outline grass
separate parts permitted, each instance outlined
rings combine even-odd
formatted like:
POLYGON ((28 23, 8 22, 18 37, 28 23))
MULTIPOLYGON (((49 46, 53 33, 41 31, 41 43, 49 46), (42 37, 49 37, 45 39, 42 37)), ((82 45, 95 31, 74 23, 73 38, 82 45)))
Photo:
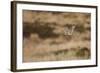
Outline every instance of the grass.
POLYGON ((87 49, 89 48, 83 47, 84 48, 76 49, 72 49, 74 48, 62 50, 50 52, 38 53, 37 55, 37 53, 32 55, 30 59, 33 59, 31 60, 32 62, 36 61, 34 62, 47 61, 55 61, 68 60, 72 60, 85 59, 89 59, 90 57, 90 50, 87 49))
POLYGON ((83 24, 79 25, 78 24, 75 28, 76 31, 80 33, 82 33, 86 31, 83 25, 85 24, 81 25, 83 24))
POLYGON ((90 23, 91 14, 89 13, 83 13, 65 12, 66 13, 60 12, 51 12, 33 11, 30 13, 31 12, 27 13, 27 11, 23 16, 23 37, 25 38, 24 41, 25 44, 23 45, 24 47, 24 52, 23 56, 24 60, 22 61, 27 62, 32 62, 37 61, 35 62, 48 61, 53 61, 68 60, 72 60, 89 59, 90 57, 90 48, 86 48, 89 47, 90 47, 90 40, 91 42, 90 34, 91 30, 90 23), (73 35, 66 35, 65 36, 64 31, 66 30, 63 30, 68 28, 69 30, 72 29, 73 24, 75 27, 75 31, 74 29, 73 35), (30 14, 30 18, 29 16, 30 14))
POLYGON ((90 56, 90 50, 88 48, 84 47, 85 48, 82 48, 78 50, 77 49, 76 56, 80 57, 84 57, 89 58, 90 56))
POLYGON ((59 35, 53 32, 54 28, 49 26, 50 25, 40 25, 42 24, 46 24, 45 23, 41 23, 41 24, 38 22, 34 22, 36 23, 33 23, 33 25, 28 25, 31 23, 28 23, 25 27, 24 25, 23 34, 24 37, 29 37, 31 33, 35 34, 34 33, 38 34, 39 37, 43 39, 50 38, 55 38, 59 36, 59 35))

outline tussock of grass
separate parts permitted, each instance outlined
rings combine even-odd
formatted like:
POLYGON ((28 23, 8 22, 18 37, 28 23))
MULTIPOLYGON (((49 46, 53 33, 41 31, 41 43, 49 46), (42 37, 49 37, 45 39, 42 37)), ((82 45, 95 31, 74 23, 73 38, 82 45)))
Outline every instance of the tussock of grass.
POLYGON ((85 24, 81 25, 83 24, 79 25, 78 24, 75 28, 76 31, 80 33, 82 33, 86 31, 83 25, 85 24))
POLYGON ((77 49, 76 56, 79 57, 84 57, 89 58, 90 54, 90 50, 88 48, 84 47, 82 48, 78 50, 77 49))

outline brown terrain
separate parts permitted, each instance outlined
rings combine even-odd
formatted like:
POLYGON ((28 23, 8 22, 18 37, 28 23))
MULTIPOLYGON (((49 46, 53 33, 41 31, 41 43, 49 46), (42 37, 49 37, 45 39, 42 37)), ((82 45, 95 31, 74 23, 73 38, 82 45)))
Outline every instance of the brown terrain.
POLYGON ((49 61, 53 61, 70 60, 77 60, 90 59, 91 55, 90 53, 91 47, 90 48, 91 34, 91 28, 90 24, 91 15, 89 13, 85 13, 65 12, 55 12, 43 11, 39 11, 23 10, 23 62, 34 62, 49 61), (71 34, 67 34, 72 31, 72 27, 75 26, 72 33, 71 34))

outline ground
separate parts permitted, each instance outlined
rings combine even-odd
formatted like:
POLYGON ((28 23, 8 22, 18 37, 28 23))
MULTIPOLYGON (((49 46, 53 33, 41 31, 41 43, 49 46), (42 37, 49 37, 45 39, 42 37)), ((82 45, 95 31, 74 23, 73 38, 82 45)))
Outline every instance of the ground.
POLYGON ((39 11, 23 10, 23 62, 31 62, 48 61, 53 61, 70 60, 75 60, 86 59, 90 59, 91 53, 90 55, 91 46, 90 48, 91 34, 91 28, 90 23, 91 15, 89 13, 67 12, 55 12, 43 11, 39 11), (72 27, 74 26, 75 28, 72 27))

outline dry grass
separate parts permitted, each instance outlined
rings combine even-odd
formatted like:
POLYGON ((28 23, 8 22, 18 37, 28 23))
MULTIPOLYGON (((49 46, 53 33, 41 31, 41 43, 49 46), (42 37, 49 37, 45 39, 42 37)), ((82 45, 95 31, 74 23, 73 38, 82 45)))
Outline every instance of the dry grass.
POLYGON ((85 59, 89 59, 91 55, 90 52, 91 48, 90 45, 91 37, 90 39, 91 34, 90 23, 90 14, 86 13, 82 13, 62 12, 48 12, 36 11, 32 11, 24 10, 23 13, 23 38, 24 36, 23 44, 24 48, 23 49, 23 62, 31 62, 48 61, 52 61, 69 60, 74 60, 85 59), (65 32, 66 27, 71 28, 74 24, 75 28, 73 35, 64 35, 64 30, 65 32))

